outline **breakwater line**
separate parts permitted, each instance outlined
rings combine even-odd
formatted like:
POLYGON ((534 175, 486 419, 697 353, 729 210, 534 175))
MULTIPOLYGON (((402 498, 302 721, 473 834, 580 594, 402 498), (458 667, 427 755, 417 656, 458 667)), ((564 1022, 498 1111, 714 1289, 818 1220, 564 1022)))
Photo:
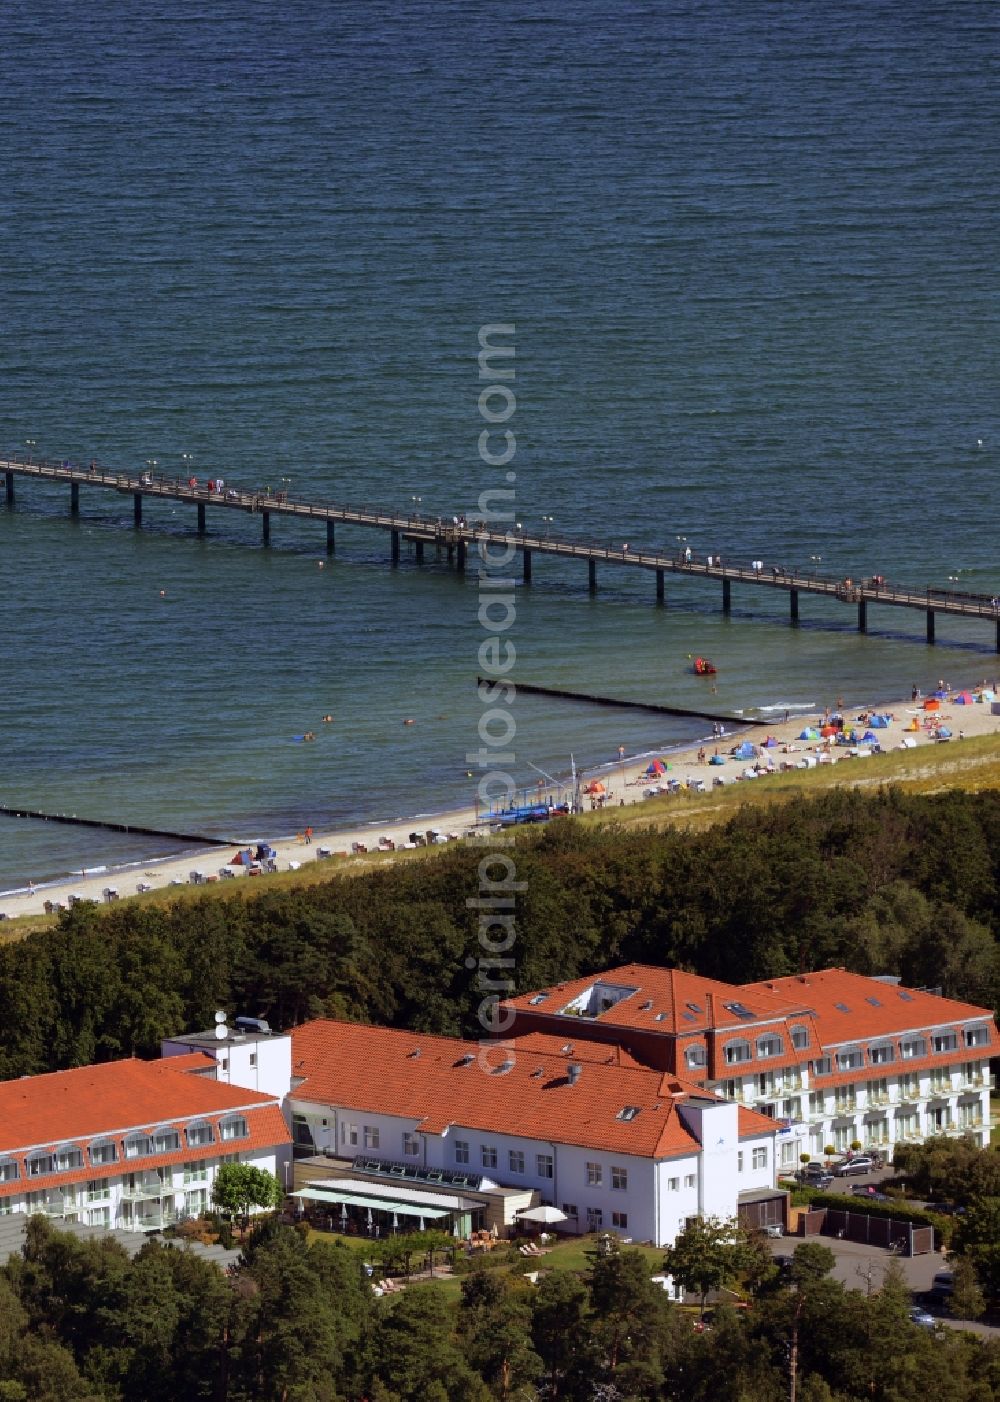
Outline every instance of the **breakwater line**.
MULTIPOLYGON (((592 694, 514 681, 512 685, 524 693, 580 702, 599 706, 641 710, 669 716, 693 718, 739 726, 767 726, 775 722, 749 716, 673 706, 664 704, 598 696, 592 694)), ((477 677, 477 683, 490 685, 488 679, 477 677)))
POLYGON ((79 826, 140 836, 148 836, 202 846, 223 847, 234 845, 234 839, 158 829, 145 826, 63 814, 54 814, 0 804, 0 816, 18 819, 27 819, 79 826))

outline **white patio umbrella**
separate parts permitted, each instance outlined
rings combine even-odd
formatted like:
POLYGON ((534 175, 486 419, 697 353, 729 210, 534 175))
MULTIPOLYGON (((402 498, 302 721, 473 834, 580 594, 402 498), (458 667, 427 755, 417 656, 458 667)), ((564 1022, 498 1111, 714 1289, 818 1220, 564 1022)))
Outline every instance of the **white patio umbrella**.
POLYGON ((516 1215, 520 1220, 548 1224, 554 1224, 568 1220, 566 1214, 556 1207, 546 1204, 542 1204, 535 1207, 519 1211, 516 1215))

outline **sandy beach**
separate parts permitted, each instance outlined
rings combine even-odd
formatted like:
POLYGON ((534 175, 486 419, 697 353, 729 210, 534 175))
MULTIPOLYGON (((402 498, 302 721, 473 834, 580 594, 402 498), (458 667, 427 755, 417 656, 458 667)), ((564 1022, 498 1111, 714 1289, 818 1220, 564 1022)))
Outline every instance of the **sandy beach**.
MULTIPOLYGON (((644 802, 648 797, 681 787, 709 792, 718 785, 766 781, 765 771, 780 772, 783 768, 848 763, 855 768, 872 749, 862 741, 872 715, 886 716, 889 724, 869 730, 883 751, 942 743, 934 736, 938 727, 948 728, 955 743, 962 738, 1000 733, 1000 715, 993 715, 991 699, 978 700, 979 689, 971 690, 971 704, 958 703, 954 691, 934 709, 924 709, 924 699, 843 708, 844 730, 856 732, 857 745, 836 744, 834 735, 802 736, 809 726, 819 733, 830 712, 783 713, 765 726, 726 727, 721 735, 708 734, 705 740, 662 754, 663 772, 649 774, 650 756, 624 758, 585 772, 580 779, 582 812, 600 807, 607 811, 644 802), (745 741, 757 752, 742 759, 731 752, 745 741)), ((66 908, 77 899, 108 903, 169 886, 209 884, 251 879, 248 868, 232 864, 239 848, 221 846, 156 862, 78 874, 31 889, 0 896, 0 913, 10 918, 66 908)), ((275 866, 278 871, 294 870, 308 862, 361 853, 406 849, 412 832, 438 832, 443 843, 471 836, 482 816, 468 807, 421 819, 410 818, 382 824, 367 823, 331 831, 272 836, 268 840, 276 853, 275 866)))

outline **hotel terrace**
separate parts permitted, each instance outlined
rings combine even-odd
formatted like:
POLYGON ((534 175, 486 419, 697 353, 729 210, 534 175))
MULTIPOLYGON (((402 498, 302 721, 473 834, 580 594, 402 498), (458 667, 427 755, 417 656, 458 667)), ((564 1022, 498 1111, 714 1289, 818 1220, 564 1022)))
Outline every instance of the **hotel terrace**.
POLYGON ((201 1054, 154 1062, 123 1060, 0 1083, 0 1213, 41 1213, 64 1222, 141 1231, 153 1231, 204 1211, 210 1204, 212 1182, 220 1165, 231 1158, 279 1173, 289 1154, 290 1137, 277 1098, 216 1082, 214 1065, 201 1054))
POLYGON ((829 1144, 841 1155, 856 1144, 890 1154, 895 1143, 917 1142, 936 1134, 970 1134, 981 1147, 990 1143, 990 1057, 999 1054, 1000 1042, 991 1010, 945 998, 932 991, 902 987, 894 977, 866 977, 837 968, 736 986, 675 970, 629 965, 556 985, 508 1001, 515 1018, 510 1034, 518 1043, 539 1032, 570 1044, 579 1036, 621 1050, 642 1064, 685 1079, 771 1118, 778 1129, 779 1169, 793 1169, 803 1153, 822 1158, 829 1144))

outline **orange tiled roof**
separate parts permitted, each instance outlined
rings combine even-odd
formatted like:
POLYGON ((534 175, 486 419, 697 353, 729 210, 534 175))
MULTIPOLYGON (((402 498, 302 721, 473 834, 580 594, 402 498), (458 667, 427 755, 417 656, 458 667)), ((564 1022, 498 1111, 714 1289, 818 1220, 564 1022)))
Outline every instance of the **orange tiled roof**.
POLYGON ((479 1065, 480 1045, 454 1039, 330 1020, 316 1020, 292 1031, 293 1075, 305 1078, 291 1094, 298 1100, 411 1119, 419 1130, 440 1135, 453 1125, 483 1132, 573 1144, 602 1151, 657 1158, 695 1153, 699 1145, 676 1111, 686 1094, 705 1095, 700 1089, 655 1071, 580 1060, 581 1074, 575 1084, 570 1082, 567 1069, 574 1059, 535 1047, 488 1047, 487 1067, 500 1065, 508 1055, 515 1064, 501 1075, 479 1065), (626 1105, 639 1107, 638 1116, 628 1121, 617 1118, 626 1105))
MULTIPOLYGON (((884 982, 839 968, 831 968, 808 974, 782 977, 744 986, 747 996, 756 996, 758 991, 777 998, 794 998, 814 1011, 822 1045, 830 1048, 847 1043, 891 1038, 905 1032, 954 1027, 971 1020, 987 1022, 990 1030, 990 1043, 985 1047, 968 1050, 973 1059, 996 1054, 999 1045, 993 1014, 989 1009, 938 996, 932 993, 884 982)), ((898 1058, 892 1069, 899 1069, 898 1058)))
POLYGON ((755 1110, 741 1105, 738 1111, 739 1138, 759 1137, 761 1133, 769 1132, 775 1133, 778 1127, 774 1119, 755 1110))
POLYGON ((594 1062, 634 1069, 648 1069, 625 1049, 614 1043, 595 1041, 573 1036, 571 1031, 563 1035, 538 1032, 531 1032, 513 1036, 516 1053, 535 1051, 543 1054, 560 1056, 564 1059, 582 1062, 594 1062))
POLYGON ((552 1015, 560 1013, 571 1001, 599 982, 636 990, 596 1017, 578 1019, 583 1030, 590 1021, 604 1025, 647 1030, 667 1035, 686 1035, 713 1027, 747 1026, 749 1022, 726 1009, 727 1002, 746 1005, 756 1021, 780 1020, 803 1008, 802 998, 783 996, 755 985, 752 997, 745 987, 676 970, 638 964, 631 964, 550 986, 535 993, 527 993, 505 1001, 511 1007, 552 1015), (543 994, 547 995, 542 1002, 531 1002, 543 994))
POLYGON ((136 1129, 221 1114, 228 1111, 276 1104, 275 1097, 172 1070, 169 1060, 150 1062, 130 1059, 0 1082, 0 1153, 116 1135, 136 1129))

